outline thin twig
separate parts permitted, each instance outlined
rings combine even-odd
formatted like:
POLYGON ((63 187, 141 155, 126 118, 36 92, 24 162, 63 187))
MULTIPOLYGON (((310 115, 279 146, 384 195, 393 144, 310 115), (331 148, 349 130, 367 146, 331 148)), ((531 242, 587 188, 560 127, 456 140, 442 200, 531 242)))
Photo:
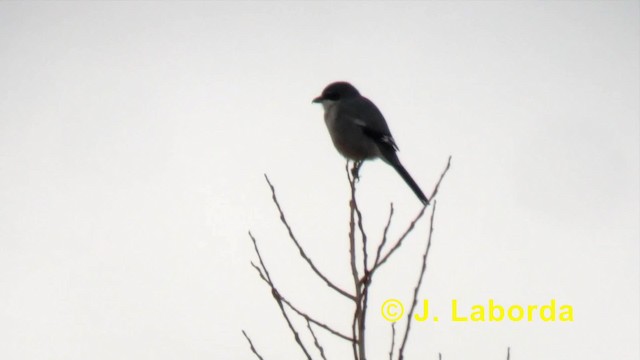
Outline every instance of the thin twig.
POLYGON ((425 214, 426 207, 422 207, 421 211, 413 221, 411 222, 409 226, 397 241, 387 253, 387 254, 383 256, 377 264, 375 264, 371 270, 371 273, 373 273, 383 265, 389 258, 402 244, 404 240, 413 229, 415 225, 421 218, 425 214))
POLYGON ((306 356, 308 360, 312 360, 312 359, 308 351, 302 342, 299 334, 293 325, 286 312, 282 301, 281 300, 280 295, 276 288, 272 286, 272 295, 278 304, 282 314, 286 321, 290 329, 294 336, 294 339, 306 356))
POLYGON ((367 274, 368 270, 368 266, 367 261, 368 261, 367 242, 367 236, 363 226, 362 219, 362 214, 358 207, 357 202, 355 195, 355 183, 352 186, 352 199, 357 216, 358 224, 358 228, 360 232, 362 240, 363 264, 363 273, 367 274))
POLYGON ((311 268, 328 286, 344 296, 350 299, 355 301, 355 297, 347 292, 341 289, 332 282, 324 275, 319 270, 308 256, 299 243, 297 239, 294 235, 291 228, 288 223, 286 219, 283 211, 277 199, 274 186, 271 183, 267 175, 265 174, 265 178, 271 190, 272 194, 272 198, 279 212, 281 221, 285 226, 288 232, 289 236, 292 240, 298 249, 300 254, 305 260, 311 268))
POLYGON ((255 354, 258 359, 263 360, 264 360, 262 356, 258 353, 253 344, 251 340, 244 330, 242 330, 242 333, 249 343, 251 351, 255 354))
POLYGON ((508 347, 507 352, 507 360, 510 360, 510 347, 508 347))
MULTIPOLYGON (((359 330, 359 336, 360 334, 359 342, 361 349, 360 354, 361 352, 361 359, 366 359, 364 353, 365 355, 365 333, 366 335, 365 329, 366 317, 368 301, 369 288, 370 282, 366 280, 363 284, 361 307, 360 317, 359 322, 360 325, 359 330)), ((370 279, 367 274, 364 278, 370 279)))
POLYGON ((314 340, 314 343, 316 347, 319 351, 322 358, 322 359, 327 360, 325 356, 323 347, 320 344, 316 336, 311 327, 309 320, 307 320, 307 327, 312 336, 314 340))
POLYGON ((282 298, 283 302, 291 309, 302 317, 307 321, 309 321, 331 333, 336 336, 345 340, 352 342, 355 340, 337 331, 325 324, 313 318, 312 317, 296 308, 293 304, 285 298, 282 298))
POLYGON ((354 201, 356 213, 357 213, 358 221, 358 227, 360 231, 362 239, 363 259, 363 271, 365 274, 368 273, 368 267, 367 260, 368 262, 367 241, 367 236, 365 231, 364 230, 362 222, 362 215, 357 205, 355 197, 354 196, 354 201))
POLYGON ((364 354, 363 333, 360 331, 362 326, 361 318, 362 308, 362 296, 359 276, 356 261, 355 228, 355 209, 356 205, 355 198, 355 190, 356 192, 355 182, 359 175, 360 162, 354 162, 352 171, 350 176, 349 168, 347 160, 346 170, 351 190, 351 199, 349 203, 350 209, 349 236, 350 265, 356 294, 355 297, 356 308, 354 313, 352 325, 352 335, 355 340, 353 344, 354 360, 365 359, 364 354))
POLYGON ((410 331, 410 327, 412 322, 413 316, 417 302, 418 293, 421 286, 424 275, 426 271, 427 263, 427 258, 429 253, 433 231, 434 218, 435 216, 437 202, 434 199, 430 222, 430 226, 427 244, 425 252, 423 253, 421 270, 417 285, 414 289, 413 300, 409 313, 407 317, 407 324, 403 339, 401 346, 399 350, 399 355, 398 359, 401 360, 403 359, 403 354, 404 350, 410 331))
MULTIPOLYGON (((392 247, 389 252, 385 255, 374 265, 370 271, 371 275, 383 264, 387 261, 392 254, 402 245, 402 242, 405 238, 413 229, 418 220, 422 217, 427 207, 423 207, 420 212, 417 216, 411 223, 409 227, 392 247)), ((450 168, 451 160, 451 156, 449 156, 446 167, 441 174, 439 179, 434 188, 429 198, 433 201, 437 194, 441 183, 444 177, 450 168)))
POLYGON ((437 195, 439 188, 439 187, 445 175, 448 171, 450 167, 452 156, 450 155, 448 159, 447 164, 444 170, 441 174, 440 177, 435 186, 434 189, 431 194, 430 199, 435 199, 433 198, 437 195))
POLYGON ((357 319, 357 308, 356 310, 356 314, 354 314, 352 325, 352 333, 355 339, 352 343, 352 348, 354 356, 354 360, 358 360, 359 359, 358 352, 358 348, 357 333, 356 329, 357 319))
POLYGON ((395 327, 396 322, 394 322, 391 324, 392 332, 391 347, 389 353, 389 360, 392 360, 394 348, 395 348, 395 338, 396 334, 395 327))
MULTIPOLYGON (((256 240, 249 231, 249 235, 252 241, 260 263, 260 268, 263 270, 259 273, 263 274, 263 279, 267 281, 270 286, 272 291, 272 295, 276 301, 280 309, 282 314, 290 329, 294 336, 294 339, 306 356, 308 360, 312 360, 312 359, 308 351, 302 342, 298 332, 293 325, 286 312, 280 295, 278 291, 273 283, 271 279, 268 271, 264 263, 258 248, 256 240)), ((252 263, 253 266, 259 269, 256 265, 252 263)))
POLYGON ((362 214, 358 207, 357 202, 355 195, 355 182, 358 180, 359 172, 362 162, 354 162, 353 169, 350 171, 353 177, 349 176, 348 161, 347 162, 347 171, 348 179, 350 184, 352 196, 352 200, 354 203, 354 208, 356 212, 358 220, 358 228, 361 234, 362 239, 363 253, 363 271, 365 274, 368 270, 367 257, 368 257, 367 248, 367 236, 363 226, 362 219, 362 214))
POLYGON ((259 275, 262 279, 263 280, 268 283, 270 287, 271 285, 271 283, 267 280, 262 271, 261 268, 256 265, 254 264, 256 263, 251 262, 252 267, 254 267, 259 274, 259 275))
MULTIPOLYGON (((341 333, 327 325, 315 319, 309 315, 300 310, 295 306, 286 298, 280 294, 280 300, 285 304, 291 309, 306 320, 311 322, 324 329, 336 336, 345 340, 352 342, 355 340, 341 333)), ((268 280, 264 277, 259 267, 258 267, 253 263, 250 264, 255 268, 259 275, 265 283, 271 287, 271 285, 268 280)))
MULTIPOLYGON (((258 257, 260 264, 259 270, 260 268, 260 273, 263 274, 266 279, 270 285, 273 285, 268 271, 264 263, 258 248, 256 239, 255 238, 250 231, 248 233, 251 239, 254 246, 254 249, 258 257)), ((257 265, 256 266, 253 262, 251 263, 254 267, 258 268, 257 265)))
POLYGON ((394 215, 394 210, 393 203, 390 203, 390 211, 387 223, 384 229, 382 240, 378 248, 376 253, 376 257, 374 261, 374 265, 377 264, 380 258, 381 254, 381 252, 388 238, 387 236, 388 232, 392 219, 393 213, 394 215))
POLYGON ((352 342, 355 340, 333 329, 327 325, 313 318, 307 314, 301 311, 291 304, 291 302, 284 298, 282 298, 283 302, 295 312, 307 320, 326 330, 336 336, 345 340, 352 342))
POLYGON ((355 340, 333 329, 327 325, 315 319, 301 311, 292 305, 291 302, 284 298, 282 298, 283 302, 290 308, 301 316, 307 320, 324 329, 336 336, 345 340, 352 342, 355 340))

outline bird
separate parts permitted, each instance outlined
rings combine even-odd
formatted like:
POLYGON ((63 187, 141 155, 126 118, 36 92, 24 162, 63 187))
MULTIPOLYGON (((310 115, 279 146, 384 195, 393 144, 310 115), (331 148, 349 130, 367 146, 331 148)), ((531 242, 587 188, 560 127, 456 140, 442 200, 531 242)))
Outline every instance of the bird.
POLYGON ((424 206, 428 205, 429 201, 415 181, 401 163, 396 153, 399 149, 380 110, 372 101, 365 97, 350 83, 343 81, 337 81, 326 86, 321 95, 313 99, 312 103, 318 103, 322 105, 324 110, 324 120, 333 143, 338 152, 347 159, 358 162, 371 159, 379 158, 395 169, 415 194, 424 206))

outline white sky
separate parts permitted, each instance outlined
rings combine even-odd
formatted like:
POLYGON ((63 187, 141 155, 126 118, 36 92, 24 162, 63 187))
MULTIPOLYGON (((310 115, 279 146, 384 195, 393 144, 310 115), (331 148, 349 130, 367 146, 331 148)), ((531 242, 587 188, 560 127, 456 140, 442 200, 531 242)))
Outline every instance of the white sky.
MULTIPOLYGON (((268 173, 298 237, 322 270, 346 288, 351 285, 347 254, 347 187, 343 160, 333 148, 323 122, 321 107, 310 102, 332 80, 349 80, 381 108, 400 147, 400 158, 423 189, 429 193, 450 154, 453 166, 441 188, 429 266, 421 295, 443 312, 454 297, 467 306, 494 299, 503 304, 546 304, 551 299, 574 306, 574 323, 459 323, 417 324, 408 345, 407 359, 438 359, 503 359, 510 345, 513 359, 636 359, 640 357, 639 303, 640 7, 637 1, 454 2, 84 2, 0 2, 0 359, 254 359, 240 331, 245 328, 267 359, 302 358, 268 291, 248 263, 256 259, 246 231, 254 232, 280 289, 303 308, 348 333, 349 305, 315 278, 299 259, 278 219, 262 174, 268 173)), ((366 163, 358 189, 370 237, 378 240, 391 200, 397 208, 392 234, 397 236, 420 207, 418 201, 392 168, 379 161, 366 163)), ((382 301, 390 297, 409 301, 426 232, 426 220, 382 273, 374 289, 369 321, 369 359, 386 359, 390 328, 377 311, 382 301)), ((351 348, 318 330, 332 359, 347 359, 351 348)))

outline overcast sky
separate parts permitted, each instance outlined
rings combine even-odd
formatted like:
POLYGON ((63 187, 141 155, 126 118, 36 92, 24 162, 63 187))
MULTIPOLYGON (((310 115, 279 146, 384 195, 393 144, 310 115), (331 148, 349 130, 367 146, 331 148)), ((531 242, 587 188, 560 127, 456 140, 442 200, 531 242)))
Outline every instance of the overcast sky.
MULTIPOLYGON (((322 107, 310 102, 331 81, 348 80, 380 107, 399 146, 401 161, 424 190, 429 194, 451 154, 452 166, 440 189, 429 266, 419 299, 429 298, 435 311, 446 313, 452 298, 467 307, 493 299, 504 305, 548 304, 551 299, 574 308, 574 322, 416 323, 405 354, 414 359, 505 359, 508 345, 513 359, 636 359, 640 357, 639 173, 640 163, 640 7, 638 1, 270 2, 13 2, 0 3, 0 359, 254 359, 240 330, 246 330, 265 359, 303 358, 268 291, 249 264, 257 260, 247 233, 251 229, 282 292, 310 313, 349 333, 350 304, 317 280, 301 260, 280 223, 263 175, 268 174, 297 236, 321 269, 345 289, 351 286, 348 259, 348 191, 343 158, 334 150, 322 118, 322 107)), ((396 238, 420 209, 420 203, 392 168, 378 160, 365 163, 358 186, 365 225, 373 242, 379 241, 391 201, 397 209, 390 233, 396 238)), ((425 220, 378 278, 373 289, 369 324, 369 359, 386 359, 391 327, 379 315, 379 306, 387 297, 409 302, 428 228, 425 220)), ((317 330, 331 359, 347 359, 351 354, 350 346, 317 330)))

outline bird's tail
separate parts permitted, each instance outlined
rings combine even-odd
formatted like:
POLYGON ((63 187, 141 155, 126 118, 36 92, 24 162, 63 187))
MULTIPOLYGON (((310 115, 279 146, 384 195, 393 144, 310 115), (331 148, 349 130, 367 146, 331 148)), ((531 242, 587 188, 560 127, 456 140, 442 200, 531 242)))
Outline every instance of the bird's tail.
POLYGON ((425 206, 429 204, 429 200, 428 199, 421 190, 420 188, 407 171, 400 162, 397 157, 393 157, 395 158, 389 161, 390 165, 395 169, 408 185, 419 199, 425 206))

